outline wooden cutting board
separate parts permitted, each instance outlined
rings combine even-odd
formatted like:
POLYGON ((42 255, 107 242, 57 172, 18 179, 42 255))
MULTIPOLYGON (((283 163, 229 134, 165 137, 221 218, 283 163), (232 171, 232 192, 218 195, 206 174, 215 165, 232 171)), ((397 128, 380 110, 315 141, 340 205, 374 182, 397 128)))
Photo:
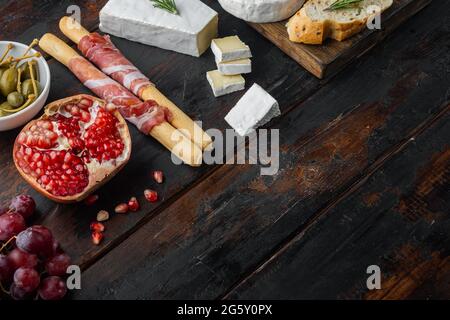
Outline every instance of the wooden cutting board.
POLYGON ((341 42, 329 39, 322 45, 308 45, 291 42, 288 37, 286 26, 287 20, 282 22, 262 24, 252 23, 248 23, 256 30, 314 75, 319 78, 329 77, 335 74, 343 68, 353 60, 357 58, 369 50, 383 39, 403 22, 429 4, 433 0, 394 0, 393 5, 381 15, 381 30, 371 30, 367 28, 360 33, 346 40, 341 42))

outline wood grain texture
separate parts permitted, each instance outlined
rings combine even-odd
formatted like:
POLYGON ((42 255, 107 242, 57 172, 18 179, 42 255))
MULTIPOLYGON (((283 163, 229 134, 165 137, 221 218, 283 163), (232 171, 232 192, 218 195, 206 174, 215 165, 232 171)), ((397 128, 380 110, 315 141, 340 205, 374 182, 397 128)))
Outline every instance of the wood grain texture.
POLYGON ((392 7, 382 14, 381 22, 382 24, 382 30, 371 30, 367 28, 360 33, 342 42, 330 39, 326 40, 323 45, 309 45, 290 42, 287 32, 286 26, 287 20, 282 22, 262 24, 253 23, 249 23, 252 27, 272 42, 293 59, 314 75, 319 78, 329 77, 335 74, 355 59, 365 53, 382 40, 406 20, 422 9, 432 1, 430 0, 394 0, 392 7))
POLYGON ((255 299, 387 299, 450 299, 450 258, 448 250, 450 246, 450 220, 448 209, 450 205, 450 144, 446 137, 450 137, 450 105, 444 116, 424 132, 407 142, 403 149, 384 165, 357 190, 344 200, 331 208, 320 218, 290 241, 267 262, 229 294, 226 298, 255 299), (366 282, 369 275, 365 272, 370 265, 378 265, 381 270, 381 290, 368 290, 366 282))
POLYGON ((59 31, 58 22, 63 15, 68 15, 67 11, 70 6, 76 6, 80 9, 81 19, 84 26, 91 30, 98 25, 98 11, 106 4, 107 0, 94 1, 90 0, 61 1, 53 0, 36 1, 30 0, 19 1, 11 0, 0 0, 0 6, 1 10, 0 21, 1 29, 0 36, 0 40, 6 40, 30 43, 34 38, 38 38, 46 32, 50 32, 60 36, 63 34, 59 31))
MULTIPOLYGON (((216 166, 204 166, 198 169, 173 164, 169 153, 153 139, 138 132, 134 126, 130 126, 133 144, 131 161, 116 177, 99 191, 100 200, 94 207, 88 207, 82 204, 76 205, 58 205, 42 197, 32 190, 20 177, 12 162, 12 144, 19 130, 1 133, 0 146, 5 152, 0 153, 0 181, 8 181, 8 186, 0 188, 0 200, 5 200, 18 193, 28 192, 37 200, 39 214, 34 222, 43 224, 50 227, 65 249, 73 258, 74 262, 87 266, 100 257, 128 236, 142 224, 163 211, 175 198, 187 192, 191 186, 216 169, 216 166), (143 208, 140 212, 127 215, 113 215, 108 223, 104 242, 98 247, 91 244, 89 226, 99 209, 107 209, 112 215, 115 204, 128 200, 131 196, 137 196, 143 208), (143 190, 147 188, 155 188, 159 193, 161 200, 154 205, 144 201, 143 190), (155 184, 151 176, 152 170, 163 170, 167 181, 162 185, 155 184)), ((215 68, 214 58, 210 50, 199 59, 113 37, 112 40, 140 70, 144 73, 172 100, 194 119, 203 121, 203 128, 216 128, 223 131, 228 126, 223 119, 244 92, 239 92, 215 99, 206 79, 206 72, 215 68)), ((308 97, 321 86, 321 82, 314 78, 257 33, 245 23, 223 13, 221 17, 220 28, 228 26, 234 30, 240 30, 240 36, 256 50, 261 53, 253 59, 255 71, 246 77, 248 88, 256 81, 279 100, 282 112, 286 114, 300 102, 308 97), (280 67, 288 72, 278 73, 280 67)), ((63 65, 52 59, 49 62, 52 78, 49 102, 72 95, 89 92, 63 65)), ((218 10, 219 4, 212 4, 218 10)))
MULTIPOLYGON (((448 24, 444 23, 444 15, 440 19, 429 19, 429 14, 438 10, 447 12, 444 4, 437 2, 405 25, 403 32, 394 33, 384 46, 374 50, 372 56, 361 60, 355 68, 341 73, 305 102, 273 124, 273 128, 282 128, 281 138, 280 170, 276 176, 260 177, 259 165, 221 166, 186 193, 83 273, 85 284, 84 290, 75 294, 74 298, 118 299, 173 298, 219 298, 264 262, 288 239, 293 236, 319 212, 375 171, 419 131, 428 127, 448 109, 442 102, 450 99, 448 88, 449 74, 444 70, 450 58, 446 52, 448 43, 448 24)), ((369 202, 376 203, 376 197, 369 197, 369 202)))

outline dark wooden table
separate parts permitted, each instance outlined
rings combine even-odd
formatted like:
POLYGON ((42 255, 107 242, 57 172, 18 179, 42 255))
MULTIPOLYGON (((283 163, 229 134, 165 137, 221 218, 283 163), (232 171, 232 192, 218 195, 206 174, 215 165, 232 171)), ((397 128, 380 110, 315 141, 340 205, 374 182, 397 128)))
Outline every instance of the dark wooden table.
MULTIPOLYGON (((239 298, 312 299, 375 299, 450 298, 450 166, 450 106, 450 7, 446 1, 436 1, 402 25, 379 45, 330 80, 318 81, 245 23, 225 13, 214 0, 206 0, 207 4, 220 12, 220 35, 238 34, 254 51, 254 72, 246 77, 248 85, 256 82, 268 90, 280 103, 282 115, 267 126, 280 129, 280 170, 275 176, 260 176, 260 165, 204 165, 199 168, 173 165, 168 152, 150 137, 143 136, 132 126, 133 156, 125 169, 99 191, 100 201, 94 206, 56 204, 37 194, 21 179, 12 162, 12 143, 19 130, 0 133, 0 201, 25 191, 36 198, 39 212, 34 222, 50 227, 65 249, 82 268, 82 290, 70 294, 75 299, 239 298), (112 215, 102 245, 91 244, 89 225, 101 208, 113 212, 114 205, 136 195, 141 200, 142 210, 126 215, 112 215), (378 265, 381 269, 382 290, 367 290, 368 265, 378 265), (154 205, 143 201, 143 190, 148 187, 157 189, 162 199, 154 205), (149 174, 155 169, 163 170, 167 178, 163 185, 155 185, 149 174)), ((223 118, 241 96, 242 92, 215 99, 205 78, 205 72, 215 67, 212 52, 196 58, 113 38, 118 47, 172 99, 194 118, 202 120, 205 128, 229 128, 223 118)), ((99 11, 106 1, 19 1, 3 0, 0 4, 0 39, 27 42, 47 32, 59 33, 57 23, 71 3, 82 7, 82 23, 91 30, 97 30, 99 11)), ((66 68, 53 59, 48 59, 52 74, 50 101, 87 91, 66 68)))

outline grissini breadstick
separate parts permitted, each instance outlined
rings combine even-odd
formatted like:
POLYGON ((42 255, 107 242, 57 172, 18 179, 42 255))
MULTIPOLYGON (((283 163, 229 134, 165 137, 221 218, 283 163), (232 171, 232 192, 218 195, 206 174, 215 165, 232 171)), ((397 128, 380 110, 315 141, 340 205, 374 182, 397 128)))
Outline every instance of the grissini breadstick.
POLYGON ((123 85, 143 100, 155 100, 159 104, 168 108, 171 112, 173 116, 170 121, 172 125, 178 129, 186 130, 190 139, 203 149, 212 148, 212 140, 200 127, 163 94, 128 60, 124 57, 122 53, 113 45, 108 36, 103 37, 96 33, 90 33, 85 29, 74 19, 70 17, 63 17, 60 21, 59 25, 62 32, 77 45, 82 54, 96 65, 105 73, 123 85))
POLYGON ((165 120, 170 116, 166 109, 160 106, 154 101, 149 101, 143 102, 136 97, 118 83, 108 77, 61 40, 52 34, 45 34, 41 39, 39 44, 42 49, 69 68, 75 75, 86 86, 99 96, 105 100, 116 105, 121 113, 126 119, 134 124, 143 132, 152 136, 186 163, 192 166, 199 166, 202 161, 202 150, 183 135, 169 123, 165 120))

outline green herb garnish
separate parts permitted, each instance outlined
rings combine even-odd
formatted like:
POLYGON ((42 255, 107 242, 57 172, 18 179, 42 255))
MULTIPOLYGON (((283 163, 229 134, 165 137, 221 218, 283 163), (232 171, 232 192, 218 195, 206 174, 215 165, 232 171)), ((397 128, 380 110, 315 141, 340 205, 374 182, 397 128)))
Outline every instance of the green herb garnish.
POLYGON ((327 8, 323 10, 326 10, 324 11, 330 10, 334 10, 347 8, 351 7, 355 4, 360 2, 364 0, 337 0, 327 8))
POLYGON ((149 0, 154 3, 154 7, 162 9, 167 11, 170 13, 178 15, 178 11, 175 2, 175 0, 149 0))

